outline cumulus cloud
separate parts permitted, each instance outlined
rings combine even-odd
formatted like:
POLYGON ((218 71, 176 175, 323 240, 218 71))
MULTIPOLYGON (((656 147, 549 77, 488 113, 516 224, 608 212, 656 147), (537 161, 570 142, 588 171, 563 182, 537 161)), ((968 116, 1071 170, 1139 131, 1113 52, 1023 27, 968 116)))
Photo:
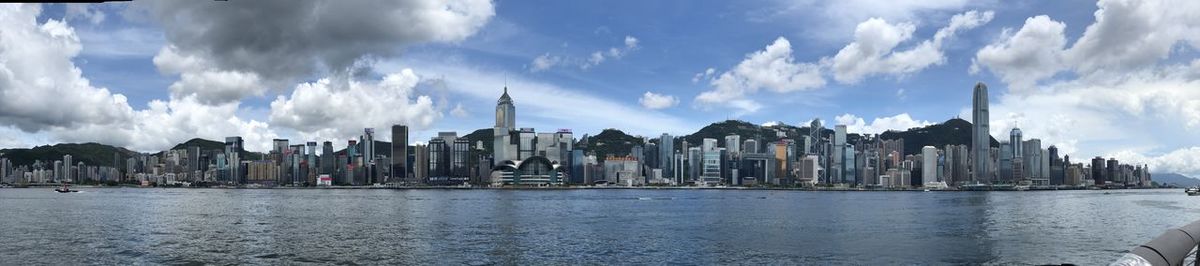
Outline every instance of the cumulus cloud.
POLYGON ((281 95, 271 102, 271 109, 269 119, 271 125, 295 129, 304 137, 310 139, 344 139, 361 134, 363 128, 387 128, 394 124, 405 124, 416 130, 426 129, 443 115, 435 109, 431 96, 416 96, 413 90, 421 80, 410 68, 396 73, 390 74, 378 81, 361 81, 350 79, 323 78, 315 82, 298 84, 289 96, 281 95))
POLYGON ((905 22, 892 24, 883 19, 873 18, 859 24, 855 30, 854 41, 847 45, 829 60, 836 80, 842 83, 853 84, 860 82, 864 78, 878 74, 903 75, 918 72, 930 66, 945 64, 945 57, 941 49, 944 41, 955 36, 957 32, 972 29, 990 21, 994 16, 992 11, 980 12, 972 10, 952 17, 949 25, 938 30, 932 39, 926 40, 907 50, 899 51, 895 50, 900 44, 911 39, 916 28, 914 24, 905 22))
POLYGON ((494 7, 490 0, 469 0, 365 1, 343 2, 269 0, 265 1, 159 1, 139 2, 163 28, 167 41, 179 55, 202 57, 218 70, 255 73, 265 80, 286 82, 322 71, 341 72, 353 68, 358 61, 372 57, 386 58, 397 55, 404 45, 422 42, 457 42, 471 36, 494 16, 494 7))
POLYGON ((974 73, 985 67, 1018 92, 1024 92, 1034 87, 1038 81, 1046 79, 1061 71, 1070 71, 1084 79, 1112 79, 1142 69, 1155 66, 1170 55, 1171 50, 1176 44, 1185 43, 1195 49, 1200 49, 1200 16, 1196 16, 1192 10, 1200 9, 1200 2, 1175 0, 1130 1, 1105 0, 1097 3, 1098 9, 1095 13, 1095 22, 1087 27, 1084 33, 1068 49, 1064 30, 1066 25, 1043 15, 1027 19, 1022 28, 1015 35, 1006 30, 999 41, 980 50, 976 56, 976 64, 971 67, 974 73))
MULTIPOLYGON (((976 55, 976 71, 985 68, 1009 85, 1009 90, 991 105, 993 135, 1008 134, 1004 130, 1019 126, 1027 137, 1041 138, 1044 143, 1056 145, 1066 153, 1078 153, 1082 156, 1113 154, 1163 165, 1179 165, 1160 161, 1189 154, 1200 142, 1191 136, 1200 132, 1200 86, 1200 60, 1182 63, 1170 57, 1172 47, 1199 49, 1196 32, 1200 32, 1200 18, 1187 14, 1200 7, 1200 3, 1192 1, 1155 0, 1151 1, 1098 1, 1095 20, 1073 44, 1069 45, 1064 32, 1065 24, 1044 16, 1030 17, 1016 34, 1005 32, 997 42, 982 49, 976 55), (1073 74, 1053 79, 1059 71, 1073 74)), ((1180 167, 1166 166, 1172 170, 1197 172, 1180 167)))
POLYGON ((722 73, 710 81, 710 85, 713 89, 700 94, 694 99, 700 104, 724 104, 748 112, 756 111, 761 106, 751 100, 743 98, 749 93, 764 89, 779 93, 808 90, 818 88, 826 85, 818 64, 798 62, 793 58, 791 44, 786 38, 780 37, 760 51, 754 52, 746 55, 745 59, 731 70, 722 73))
POLYGON ((846 125, 848 133, 871 134, 879 134, 891 130, 906 130, 911 128, 927 126, 935 123, 923 120, 915 120, 907 113, 903 113, 889 117, 882 117, 876 118, 870 123, 866 123, 865 119, 849 113, 837 116, 834 119, 838 125, 846 125))
POLYGON ((80 142, 93 141, 146 152, 163 150, 193 138, 201 138, 221 141, 224 137, 241 136, 245 140, 247 150, 260 151, 269 150, 270 140, 279 136, 266 122, 239 118, 240 104, 235 102, 216 105, 199 102, 194 95, 183 98, 172 98, 168 100, 155 100, 148 103, 148 108, 134 112, 133 118, 114 125, 88 124, 70 128, 63 128, 50 130, 59 140, 67 142, 80 142))
POLYGON ((750 12, 751 20, 764 20, 787 21, 794 24, 799 19, 803 25, 811 25, 803 30, 809 36, 815 39, 832 43, 843 43, 851 38, 843 33, 853 31, 858 24, 870 18, 879 18, 891 21, 911 21, 925 23, 920 19, 939 17, 939 15, 948 12, 958 12, 969 9, 973 6, 987 6, 994 5, 993 0, 917 0, 895 1, 859 0, 825 1, 817 0, 800 0, 796 1, 780 1, 781 5, 772 5, 759 12, 750 12))
MULTIPOLYGON (((36 18, 41 11, 38 5, 0 5, 0 23, 6 25, 0 32, 0 74, 0 121, 16 127, 25 134, 46 137, 36 142, 96 142, 125 147, 140 151, 155 151, 165 149, 194 137, 220 139, 227 136, 240 135, 246 139, 250 149, 264 150, 270 139, 277 136, 262 122, 237 118, 240 107, 238 103, 202 104, 194 95, 151 101, 145 110, 133 110, 123 95, 110 93, 106 88, 94 88, 72 61, 82 48, 74 30, 63 21, 51 20, 37 25, 36 18)), ((6 140, 0 144, 9 145, 16 142, 6 140)))
POLYGON ((1129 150, 1124 150, 1104 156, 1108 158, 1115 158, 1123 163, 1137 165, 1147 165, 1150 169, 1151 173, 1174 173, 1183 174, 1192 177, 1200 177, 1200 147, 1191 147, 1176 150, 1157 156, 1145 156, 1140 153, 1129 150))
POLYGON ((1157 0, 1135 1, 1104 0, 1097 2, 1098 9, 1095 13, 1095 23, 1089 25, 1084 33, 1064 55, 1077 72, 1084 75, 1100 72, 1105 75, 1109 72, 1115 73, 1150 66, 1167 57, 1174 46, 1182 41, 1189 44, 1195 49, 1200 47, 1200 18, 1195 11, 1200 9, 1200 2, 1185 0, 1157 0))
POLYGON ((1014 90, 1027 90, 1035 86, 1038 81, 1051 77, 1063 69, 1062 57, 1063 51, 1066 44, 1066 39, 1064 35, 1065 24, 1051 19, 1046 15, 1028 18, 1022 28, 1015 33, 1011 33, 1011 29, 1005 29, 1002 34, 1003 41, 988 45, 978 51, 970 72, 977 72, 985 67, 997 75, 1014 90))
POLYGON ((639 100, 639 102, 644 108, 651 109, 663 109, 667 108, 672 107, 678 104, 678 100, 675 96, 663 94, 659 94, 647 91, 642 96, 639 100))
POLYGON ((79 39, 72 28, 64 22, 51 19, 39 25, 36 20, 41 11, 39 5, 2 5, 0 9, 0 24, 6 25, 0 31, 0 67, 0 123, 13 125, 28 133, 57 128, 69 128, 90 124, 111 125, 130 119, 133 112, 124 95, 111 93, 108 89, 93 87, 71 60, 82 50, 79 39))

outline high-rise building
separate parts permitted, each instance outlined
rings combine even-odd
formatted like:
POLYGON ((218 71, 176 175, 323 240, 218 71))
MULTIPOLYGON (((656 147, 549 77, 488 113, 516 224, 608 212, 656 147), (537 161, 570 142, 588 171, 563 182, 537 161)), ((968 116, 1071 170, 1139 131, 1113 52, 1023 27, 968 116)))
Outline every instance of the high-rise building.
POLYGON ((244 145, 242 137, 227 137, 225 140, 225 156, 227 163, 227 173, 225 182, 240 183, 242 179, 241 159, 239 154, 243 149, 244 145))
POLYGON ((725 137, 725 147, 727 151, 731 154, 737 154, 741 153, 741 146, 740 148, 741 142, 739 135, 729 135, 725 137))
POLYGON ((1095 185, 1103 185, 1109 181, 1109 178, 1106 177, 1105 164, 1105 160, 1101 157, 1097 156, 1092 159, 1091 168, 1091 176, 1094 181, 1095 185))
POLYGON ((444 138, 433 138, 428 142, 429 156, 429 182, 432 184, 444 184, 449 180, 450 172, 450 151, 452 143, 447 143, 444 138))
POLYGON ((937 177, 938 169, 937 165, 938 157, 938 148, 931 146, 924 146, 922 149, 922 179, 921 184, 924 185, 934 182, 938 182, 937 177))
POLYGON ((1023 145, 1024 143, 1022 139, 1022 131, 1018 128, 1014 127, 1010 132, 1010 137, 1009 142, 1011 146, 1012 157, 1023 157, 1024 153, 1023 145))
POLYGON ((515 106, 512 99, 507 92, 507 87, 504 87, 504 92, 497 101, 495 116, 495 122, 493 130, 493 161, 496 165, 508 160, 516 160, 516 151, 512 144, 512 131, 515 130, 515 106))
POLYGON ((61 172, 60 180, 70 182, 77 182, 83 180, 76 180, 77 178, 76 174, 72 169, 73 164, 73 160, 72 156, 68 154, 63 156, 62 162, 64 166, 64 171, 61 172))
POLYGON ((464 137, 465 138, 457 138, 452 142, 448 143, 450 146, 450 158, 449 162, 450 178, 451 184, 454 185, 465 183, 468 179, 470 175, 470 158, 471 144, 470 140, 464 137))
POLYGON ((845 150, 847 129, 846 125, 835 125, 833 143, 832 166, 832 170, 830 171, 831 183, 846 183, 845 174, 845 158, 844 154, 845 150))
POLYGON ((1028 178, 1035 179, 1045 179, 1048 177, 1043 175, 1044 168, 1042 166, 1043 158, 1042 154, 1043 150, 1041 146, 1041 140, 1036 138, 1032 138, 1023 142, 1022 154, 1021 156, 1026 163, 1023 171, 1028 178))
POLYGON ((974 162, 972 172, 972 182, 977 183, 989 183, 991 175, 990 169, 988 164, 991 158, 989 154, 991 137, 990 138, 989 127, 990 122, 989 111, 988 91, 987 86, 981 82, 974 87, 973 98, 972 120, 973 124, 972 133, 972 146, 971 151, 974 162))
POLYGON ((742 149, 743 147, 743 153, 759 153, 758 144, 756 140, 754 139, 747 139, 747 140, 743 142, 742 149))
POLYGON ((388 180, 391 182, 399 182, 409 177, 409 168, 407 164, 408 144, 408 127, 405 125, 392 125, 391 142, 391 174, 392 180, 388 180))
POLYGON ((376 178, 376 151, 374 133, 374 128, 364 128, 364 134, 361 141, 363 166, 366 180, 366 184, 372 184, 380 182, 376 178))
POLYGON ((428 145, 419 144, 414 146, 414 159, 412 167, 413 169, 413 179, 418 182, 427 182, 429 175, 430 155, 428 145))
POLYGON ((331 141, 324 141, 322 145, 322 154, 320 159, 321 169, 321 174, 328 174, 332 175, 337 161, 334 156, 334 151, 333 146, 331 141))
POLYGON ((660 158, 658 167, 662 170, 663 177, 670 177, 674 176, 673 160, 674 156, 674 137, 666 133, 663 133, 659 139, 659 158, 660 158))

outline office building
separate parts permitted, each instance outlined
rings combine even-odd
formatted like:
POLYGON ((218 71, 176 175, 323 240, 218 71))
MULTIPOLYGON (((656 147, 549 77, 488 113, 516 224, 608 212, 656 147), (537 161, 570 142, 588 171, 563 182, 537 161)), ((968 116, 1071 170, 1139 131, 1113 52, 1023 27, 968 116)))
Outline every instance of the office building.
POLYGON ((405 125, 393 125, 391 129, 391 174, 392 180, 388 180, 391 182, 400 182, 410 177, 409 176, 410 170, 407 164, 408 158, 408 127, 405 125))
POLYGON ((973 98, 972 120, 973 124, 972 131, 972 143, 971 151, 974 162, 972 172, 972 183, 990 183, 991 174, 989 166, 989 162, 991 157, 989 154, 991 137, 989 131, 990 118, 989 113, 988 90, 986 85, 981 82, 974 87, 973 98))

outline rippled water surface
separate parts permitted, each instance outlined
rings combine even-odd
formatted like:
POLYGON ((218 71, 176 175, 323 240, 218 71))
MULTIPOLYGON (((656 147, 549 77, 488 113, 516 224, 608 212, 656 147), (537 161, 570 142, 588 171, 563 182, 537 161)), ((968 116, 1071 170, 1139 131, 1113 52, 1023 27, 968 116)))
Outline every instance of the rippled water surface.
POLYGON ((832 192, 701 190, 286 190, 83 188, 84 193, 58 194, 47 188, 26 189, 0 189, 0 264, 372 264, 813 264, 1041 264, 1046 263, 1105 264, 1169 228, 1200 219, 1200 197, 1188 197, 1180 190, 1058 191, 1031 192, 832 192))

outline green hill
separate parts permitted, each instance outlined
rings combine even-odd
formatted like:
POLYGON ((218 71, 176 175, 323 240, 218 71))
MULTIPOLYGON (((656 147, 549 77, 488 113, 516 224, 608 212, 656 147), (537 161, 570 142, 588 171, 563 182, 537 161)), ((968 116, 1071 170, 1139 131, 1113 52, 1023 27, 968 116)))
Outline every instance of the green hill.
MULTIPOLYGON (((225 148, 224 142, 210 140, 199 138, 194 138, 183 143, 178 144, 172 147, 171 150, 185 149, 189 147, 200 147, 200 149, 205 151, 214 150, 218 150, 223 151, 225 148)), ((251 160, 257 160, 265 158, 265 154, 261 153, 246 151, 243 147, 239 152, 239 156, 244 159, 251 160)))
POLYGON ((622 156, 629 155, 632 147, 644 144, 641 138, 635 137, 627 134, 622 131, 615 129, 606 129, 597 135, 586 138, 587 146, 585 151, 595 154, 598 160, 603 161, 605 157, 610 155, 615 156, 622 156))
MULTIPOLYGON (((954 118, 942 123, 901 131, 888 131, 880 134, 880 138, 888 140, 903 138, 905 143, 904 148, 907 154, 919 154, 921 147, 928 146, 932 146, 942 148, 946 145, 971 145, 972 123, 958 118, 954 118)), ((999 147, 999 143, 995 138, 991 138, 991 147, 999 147)))
POLYGON ((29 149, 17 148, 19 149, 6 149, 0 150, 0 156, 7 158, 15 165, 30 165, 39 160, 45 162, 52 162, 56 160, 62 160, 65 155, 71 155, 74 162, 82 162, 87 165, 113 166, 114 162, 114 154, 116 154, 117 166, 120 167, 125 159, 138 153, 123 148, 107 145, 95 143, 84 143, 80 144, 72 143, 64 143, 62 144, 40 146, 29 149))

